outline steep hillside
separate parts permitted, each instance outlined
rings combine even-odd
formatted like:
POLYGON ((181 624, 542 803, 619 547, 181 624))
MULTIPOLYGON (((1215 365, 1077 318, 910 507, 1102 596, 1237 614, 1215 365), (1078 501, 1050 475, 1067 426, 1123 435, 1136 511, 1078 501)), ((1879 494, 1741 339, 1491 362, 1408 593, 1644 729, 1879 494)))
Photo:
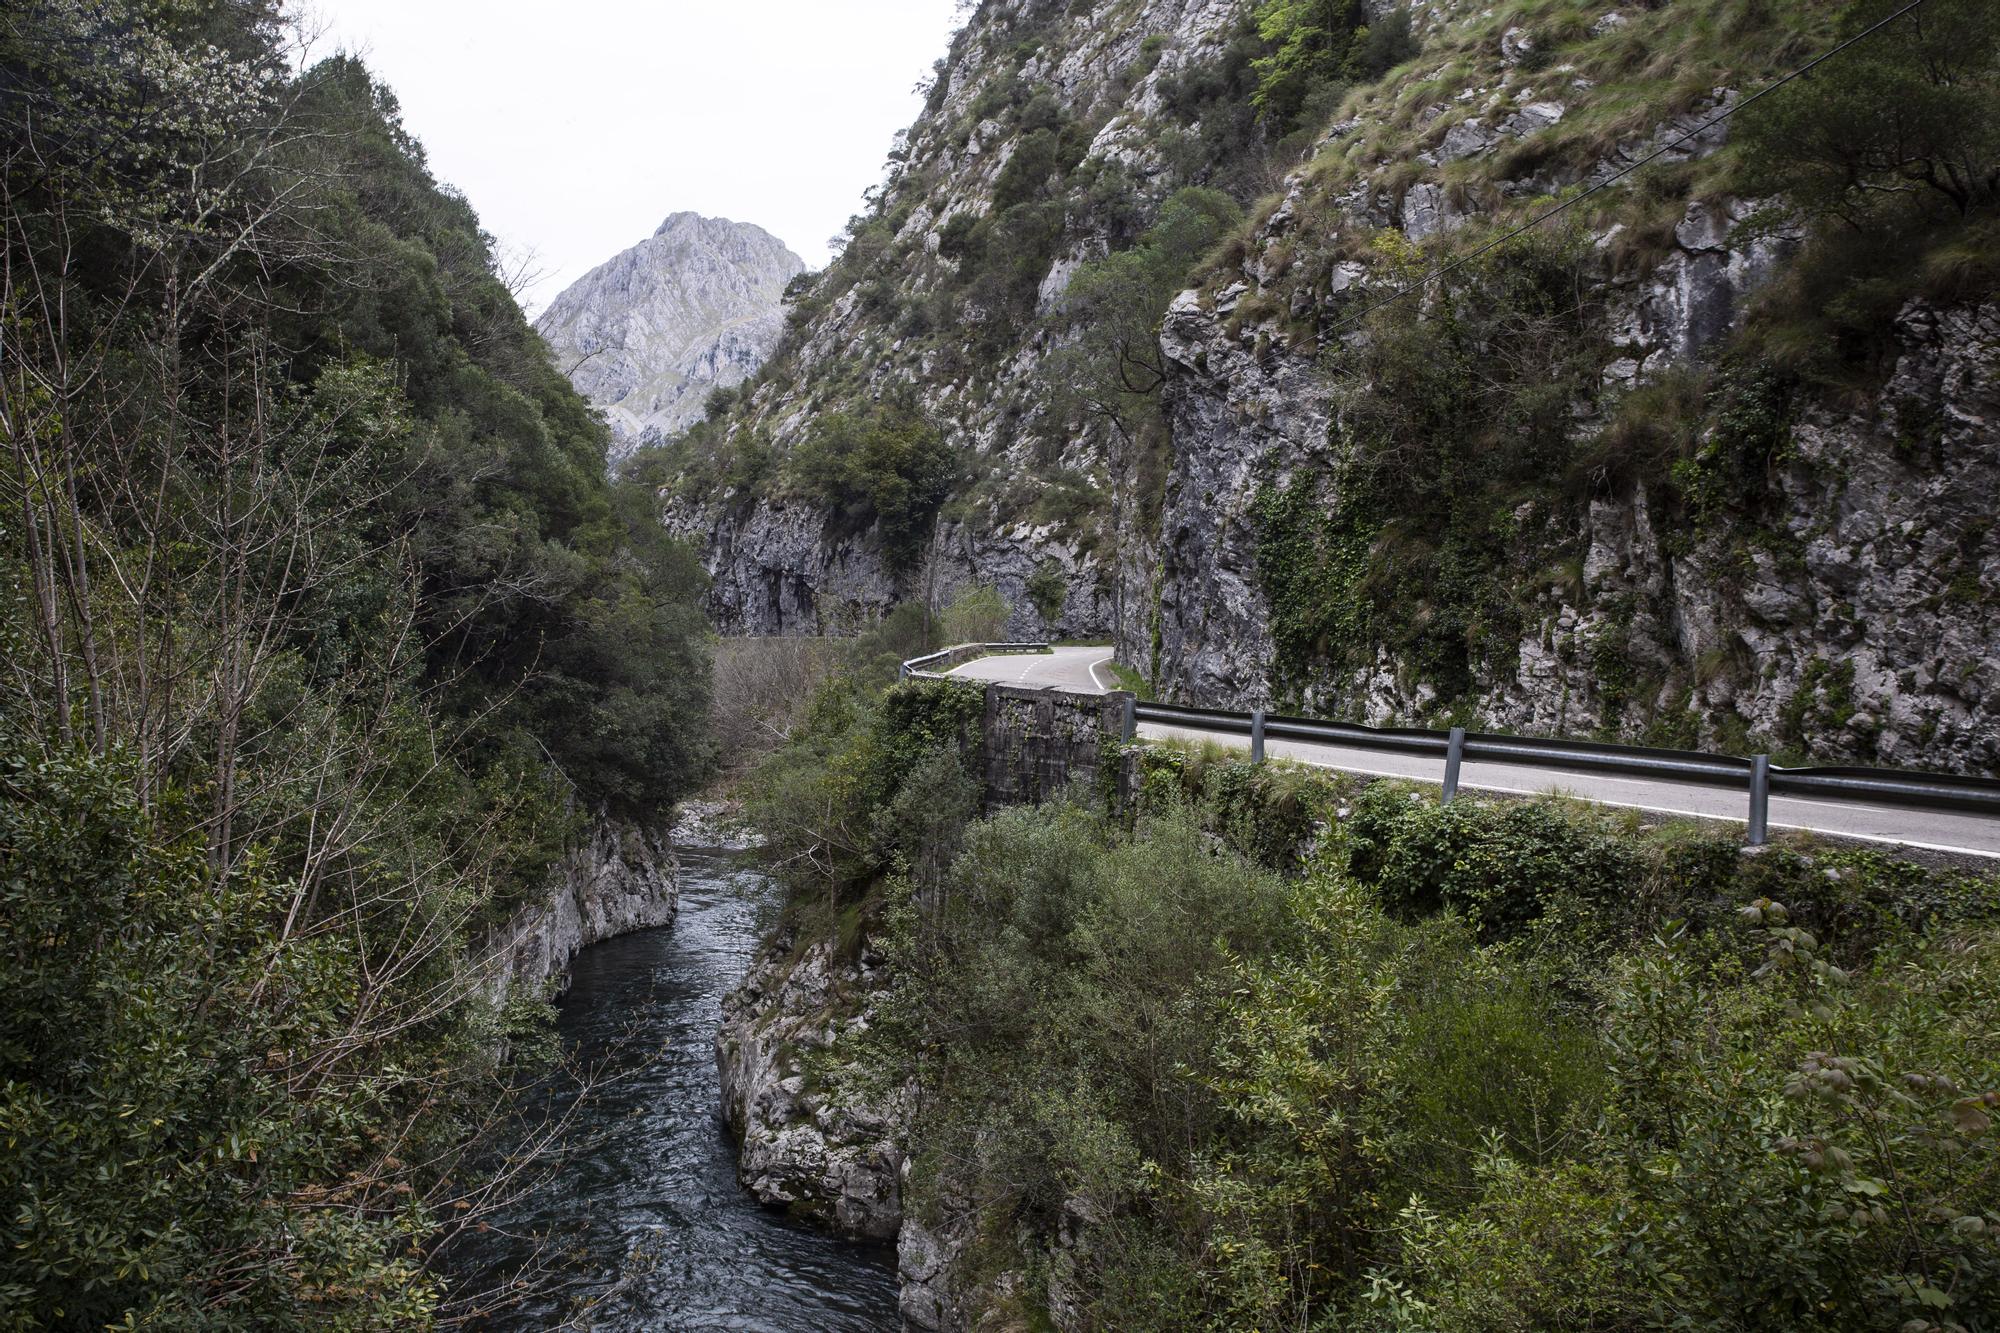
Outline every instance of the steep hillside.
MULTIPOLYGON (((1142 630, 1148 614, 1136 567, 1121 578, 1114 567, 1119 530, 1137 520, 1122 484, 1139 449, 1159 450, 1159 431, 1103 412, 1084 388, 1051 380, 1063 340, 1046 325, 1071 276, 1090 260, 1133 247, 1177 189, 1207 184, 1250 199, 1277 180, 1263 135, 1249 123, 1246 12, 1239 0, 1193 0, 1072 7, 1035 0, 982 5, 939 64, 924 113, 890 155, 887 180, 852 224, 844 256, 792 303, 789 335, 737 414, 679 449, 670 527, 708 542, 717 585, 712 607, 726 631, 765 632, 835 628, 882 613, 920 587, 939 601, 964 582, 994 582, 1014 606, 1016 632, 1102 633, 1127 623, 1142 630)), ((1185 270, 1235 212, 1222 192, 1196 198, 1172 265, 1185 270)), ((1162 309, 1181 278, 1179 271, 1135 284, 1162 309)))
POLYGON ((605 262, 565 289, 535 322, 561 368, 590 403, 604 410, 611 426, 614 463, 645 439, 672 436, 699 419, 710 391, 739 384, 764 362, 784 330, 780 297, 787 283, 806 266, 777 239, 755 225, 679 212, 668 217, 650 238, 605 262))
POLYGON ((648 494, 606 478, 604 428, 559 373, 507 290, 476 212, 432 176, 389 91, 348 55, 299 67, 304 38, 275 3, 105 5, 32 0, 0 11, 0 482, 9 516, 0 532, 0 960, 0 1323, 21 1330, 116 1326, 241 1331, 454 1327, 451 1242, 477 1234, 541 1146, 503 1147, 527 1070, 548 1067, 542 996, 583 942, 674 916, 675 870, 664 827, 674 800, 707 777, 709 667, 695 558, 660 533, 648 494))
POLYGON ((964 28, 840 259, 793 302, 787 338, 732 416, 700 427, 664 460, 669 526, 706 544, 719 622, 747 632, 837 629, 978 581, 1000 588, 1017 634, 1108 635, 1163 694, 1208 703, 1272 702, 1371 721, 1428 719, 1981 770, 2000 766, 2000 544, 1988 513, 2000 466, 1994 439, 1995 38, 1980 6, 1945 2, 1859 43, 1811 79, 1725 117, 1758 90, 1893 11, 1881 4, 1434 3, 1411 6, 1140 0, 1085 7, 988 0, 964 28), (1891 123, 1869 109, 1886 97, 1921 111, 1891 123))

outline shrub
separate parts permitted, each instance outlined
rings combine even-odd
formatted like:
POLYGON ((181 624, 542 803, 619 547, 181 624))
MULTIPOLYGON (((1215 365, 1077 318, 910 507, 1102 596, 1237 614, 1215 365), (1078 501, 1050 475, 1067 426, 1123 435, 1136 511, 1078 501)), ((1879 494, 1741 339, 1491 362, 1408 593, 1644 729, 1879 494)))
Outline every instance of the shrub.
POLYGON ((1281 896, 1275 879, 1232 858, 1208 855, 1199 826, 1186 806, 1147 818, 1133 836, 1077 804, 1010 809, 971 829, 944 893, 912 904, 892 953, 907 985, 896 997, 894 1021, 911 1049, 930 1052, 918 1137, 929 1163, 928 1177, 975 1189, 974 1202, 994 1221, 1023 1216, 1051 1226, 1071 1200, 1110 1216, 1138 1189, 1146 1159, 1170 1160, 1203 1118, 1206 1098, 1192 1075, 1211 1039, 1201 1008, 1187 1002, 1221 982, 1231 949, 1262 949, 1278 925, 1281 896))
POLYGON ((1593 818, 1570 816, 1546 801, 1492 805, 1466 799, 1444 806, 1377 784, 1358 800, 1348 829, 1347 862, 1358 879, 1373 886, 1389 909, 1409 919, 1447 909, 1464 917, 1484 943, 1516 939, 1550 914, 1562 914, 1564 930, 1585 930, 1610 923, 1635 904, 1635 888, 1646 880, 1646 864, 1633 840, 1596 827, 1593 818))
POLYGON ((1052 626, 1060 620, 1067 599, 1068 585, 1062 566, 1053 560, 1041 561, 1027 581, 1025 589, 1030 603, 1046 626, 1052 626))
POLYGON ((764 855, 796 895, 822 894, 830 905, 859 895, 900 856, 930 854, 911 841, 942 836, 936 826, 911 824, 910 816, 945 811, 951 821, 968 818, 978 793, 942 779, 942 762, 965 774, 985 702, 982 691, 951 681, 911 681, 878 695, 856 676, 841 674, 821 683, 803 722, 791 738, 762 761, 747 782, 746 813, 765 834, 764 855))
MULTIPOLYGON (((424 1116, 408 1119, 399 1097, 436 1088, 427 1074, 398 1068, 398 1055, 419 1070, 451 1058, 458 1087, 476 1064, 475 1053, 411 1036, 387 1043, 386 1068, 353 1058, 375 1034, 354 1028, 356 931, 280 932, 296 885, 259 852, 237 873, 214 875, 200 837, 175 836, 136 800, 133 766, 121 760, 34 753, 10 727, 0 734, 0 988, 9 998, 0 1017, 0 1200, 0 1300, 18 1329, 122 1326, 133 1313, 154 1326, 252 1330, 425 1325, 439 1292, 412 1249, 429 1228, 421 1190, 369 1140, 397 1132, 413 1157, 452 1151, 451 1128, 424 1116), (349 1066, 331 1089, 309 1073, 316 1061, 340 1059, 349 1066)), ((158 808, 169 820, 188 817, 186 793, 169 792, 158 808)), ((436 970, 450 953, 429 962, 441 994, 466 982, 436 970)))
POLYGON ((1160 322, 1173 295, 1187 285, 1197 264, 1218 241, 1241 221, 1241 211, 1227 196, 1215 190, 1190 187, 1171 195, 1135 246, 1083 266, 1070 281, 1052 313, 1052 321, 1075 337, 1056 356, 1050 379, 1068 408, 1109 420, 1117 431, 1132 435, 1157 408, 1157 394, 1168 373, 1158 346, 1160 322))
POLYGON ((914 562, 929 537, 937 512, 962 477, 962 465, 955 450, 938 427, 912 410, 891 407, 865 412, 840 412, 818 418, 808 436, 786 460, 784 478, 789 490, 827 508, 844 528, 858 532, 874 524, 891 568, 906 568, 914 562))
POLYGON ((975 584, 962 589, 943 612, 943 637, 950 643, 996 642, 1004 639, 1011 610, 996 588, 986 584, 975 584))

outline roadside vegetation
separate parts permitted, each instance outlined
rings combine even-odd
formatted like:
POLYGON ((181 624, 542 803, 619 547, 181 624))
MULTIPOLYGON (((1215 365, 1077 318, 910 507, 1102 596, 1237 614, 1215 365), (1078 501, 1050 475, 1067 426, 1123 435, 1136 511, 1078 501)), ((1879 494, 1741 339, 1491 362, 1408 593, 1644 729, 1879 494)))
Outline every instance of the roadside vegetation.
POLYGON ((893 998, 857 1053, 877 1082, 918 1087, 905 1207, 958 1247, 957 1289, 988 1315, 1034 1327, 1060 1307, 1069 1326, 1090 1329, 1985 1329, 2000 1310, 2000 1050, 1989 1018, 2000 997, 2000 878, 1796 838, 1748 856, 1726 831, 1549 801, 1436 803, 1434 795, 1201 748, 1147 747, 1136 800, 1119 808, 1094 791, 978 819, 969 743, 979 695, 946 683, 829 701, 753 784, 755 809, 792 881, 796 922, 892 959, 893 998))

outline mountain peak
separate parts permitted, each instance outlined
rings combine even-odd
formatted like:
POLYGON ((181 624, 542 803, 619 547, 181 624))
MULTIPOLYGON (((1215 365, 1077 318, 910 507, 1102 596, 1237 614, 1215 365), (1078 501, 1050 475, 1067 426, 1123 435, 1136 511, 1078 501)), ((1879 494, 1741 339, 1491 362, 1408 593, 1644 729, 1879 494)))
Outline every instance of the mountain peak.
POLYGON ((707 225, 723 228, 734 228, 742 225, 725 218, 709 218, 697 212, 684 210, 670 213, 654 232, 655 236, 678 232, 698 230, 707 225))
POLYGON ((784 327, 780 299, 787 282, 806 265, 763 227, 680 210, 669 215, 650 237, 593 269, 556 297, 536 323, 558 363, 582 395, 605 412, 613 432, 612 461, 632 451, 645 437, 675 435, 699 419, 709 392, 747 379, 768 356, 784 327))

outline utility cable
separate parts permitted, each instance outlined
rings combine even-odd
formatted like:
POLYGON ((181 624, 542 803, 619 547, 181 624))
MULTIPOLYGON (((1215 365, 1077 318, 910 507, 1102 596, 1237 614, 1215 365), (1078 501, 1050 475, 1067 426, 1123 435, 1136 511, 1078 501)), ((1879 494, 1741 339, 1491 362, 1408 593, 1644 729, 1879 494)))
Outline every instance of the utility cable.
POLYGON ((1739 100, 1687 132, 1634 163, 1624 167, 1582 193, 1539 214, 1522 225, 1447 264, 1440 265, 1377 302, 1371 304, 1333 326, 1326 336, 1331 336, 1488 253, 1592 197, 1624 177, 1699 136, 1742 109, 1757 102, 1923 5, 1927 0, 1911 0, 1899 9, 1745 99, 1739 100))

